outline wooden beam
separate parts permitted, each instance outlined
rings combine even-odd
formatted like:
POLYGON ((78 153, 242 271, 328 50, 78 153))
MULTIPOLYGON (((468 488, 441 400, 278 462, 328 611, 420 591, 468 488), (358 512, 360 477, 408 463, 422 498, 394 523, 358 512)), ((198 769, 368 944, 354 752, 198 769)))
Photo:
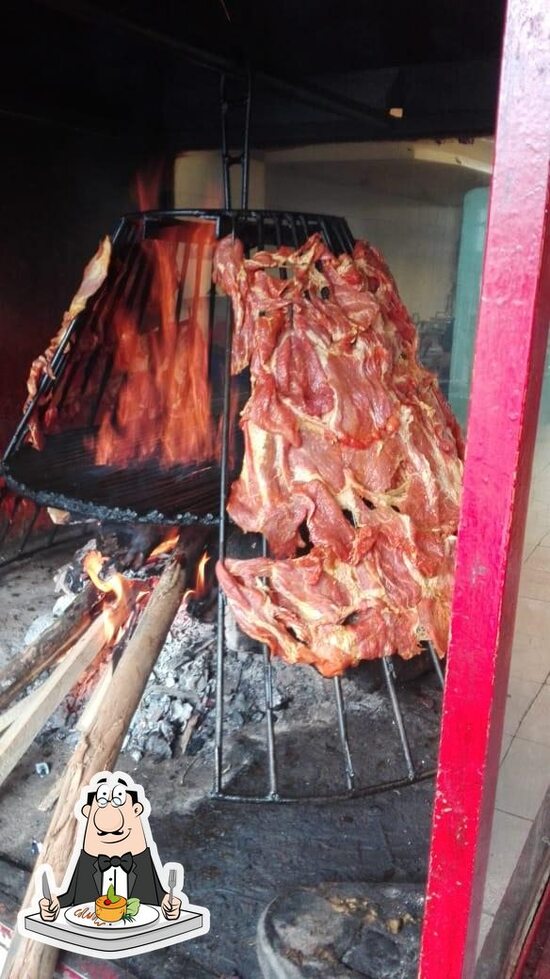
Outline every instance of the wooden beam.
POLYGON ((550 6, 546 0, 509 0, 507 9, 494 168, 471 395, 452 616, 424 922, 419 979, 472 979, 474 967, 492 824, 529 489, 550 315, 550 226, 548 217, 550 142, 550 6))

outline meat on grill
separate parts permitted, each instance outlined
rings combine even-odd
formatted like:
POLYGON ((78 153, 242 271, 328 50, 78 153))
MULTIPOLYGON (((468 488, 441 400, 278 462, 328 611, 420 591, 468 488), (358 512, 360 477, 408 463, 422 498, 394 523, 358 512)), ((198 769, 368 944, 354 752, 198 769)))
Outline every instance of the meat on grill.
MULTIPOLYGON (((105 280, 110 264, 112 247, 110 238, 106 236, 100 243, 97 251, 85 267, 82 280, 78 289, 63 317, 60 328, 51 340, 47 349, 32 364, 27 383, 28 397, 24 407, 24 411, 36 395, 42 377, 46 375, 54 379, 51 363, 54 355, 60 344, 70 323, 79 313, 83 311, 88 301, 99 289, 105 280)), ((29 441, 37 449, 41 449, 43 445, 43 435, 37 414, 32 414, 29 423, 29 441)), ((47 402, 51 396, 51 392, 45 396, 43 404, 47 402)))
POLYGON ((297 250, 286 248, 245 259, 241 243, 228 238, 219 243, 215 259, 216 279, 232 301, 235 319, 232 373, 250 367, 251 395, 240 417, 246 446, 241 474, 231 488, 227 512, 244 531, 264 533, 273 558, 224 562, 217 574, 242 629, 288 661, 313 663, 327 677, 361 661, 397 652, 405 658, 417 653, 421 639, 430 639, 441 656, 446 649, 461 476, 462 441, 459 427, 438 388, 436 379, 417 362, 417 334, 380 253, 366 243, 357 243, 352 255, 333 256, 316 234, 297 250))

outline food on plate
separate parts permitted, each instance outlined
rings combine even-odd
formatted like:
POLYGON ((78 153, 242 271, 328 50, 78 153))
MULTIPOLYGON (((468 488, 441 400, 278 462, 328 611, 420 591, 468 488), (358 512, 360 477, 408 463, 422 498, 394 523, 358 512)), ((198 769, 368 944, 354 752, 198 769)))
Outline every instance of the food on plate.
POLYGON ((98 897, 95 902, 95 913, 97 917, 103 921, 110 922, 116 922, 122 920, 131 922, 138 912, 140 904, 139 899, 135 898, 126 899, 115 894, 113 886, 110 885, 106 895, 98 897))
POLYGON ((218 577, 241 628, 290 663, 311 663, 325 676, 335 676, 361 661, 399 653, 404 659, 417 654, 428 639, 441 657, 446 653, 461 483, 463 447, 460 429, 434 378, 417 360, 417 332, 399 296, 393 279, 381 255, 365 242, 357 242, 352 254, 332 255, 318 234, 297 249, 286 247, 245 257, 242 242, 227 237, 219 243, 215 257, 215 279, 232 300, 234 315, 233 374, 250 369, 251 395, 240 416, 245 448, 241 473, 230 489, 227 511, 244 532, 260 532, 268 539, 269 559, 227 560, 218 566, 218 577))

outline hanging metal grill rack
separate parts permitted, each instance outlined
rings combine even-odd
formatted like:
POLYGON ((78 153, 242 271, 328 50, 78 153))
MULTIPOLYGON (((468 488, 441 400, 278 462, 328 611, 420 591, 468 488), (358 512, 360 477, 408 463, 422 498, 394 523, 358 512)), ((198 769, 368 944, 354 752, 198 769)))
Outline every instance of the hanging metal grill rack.
MULTIPOLYGON (((346 220, 334 216, 247 208, 250 161, 251 74, 246 79, 221 76, 223 209, 152 210, 124 216, 112 237, 113 255, 107 279, 88 307, 70 323, 54 355, 49 376, 44 374, 3 457, 2 472, 11 489, 39 505, 55 506, 101 520, 175 524, 218 524, 218 559, 225 559, 227 538, 226 500, 230 481, 240 468, 237 426, 232 424, 231 405, 246 400, 248 385, 231 378, 232 314, 230 302, 212 284, 212 258, 216 241, 229 234, 242 240, 246 253, 288 245, 296 248, 317 232, 333 253, 351 252, 355 241, 346 220), (154 457, 120 468, 95 464, 93 447, 102 413, 109 410, 116 426, 116 402, 106 404, 114 369, 114 339, 110 328, 118 306, 131 309, 139 324, 146 322, 154 272, 146 248, 151 239, 180 252, 175 319, 177 324, 185 298, 207 280, 208 327, 213 408, 221 433, 218 452, 199 466, 162 466, 154 457), (242 152, 230 152, 228 116, 240 117, 242 152), (240 210, 231 209, 231 169, 241 166, 240 210), (34 423, 44 430, 44 447, 39 453, 29 442, 29 430, 34 423), (196 263, 205 266, 206 276, 194 276, 194 286, 188 287, 191 249, 196 263), (74 398, 65 417, 69 395, 76 389, 80 397, 75 408, 74 398), (202 243, 197 250, 196 230, 202 243), (56 423, 48 429, 48 418, 56 423)), ((219 589, 217 625, 214 773, 213 797, 230 801, 285 803, 330 801, 395 789, 433 776, 437 731, 432 723, 432 742, 424 758, 418 761, 410 739, 393 657, 378 662, 389 708, 399 763, 392 748, 387 748, 395 764, 386 778, 373 775, 364 782, 359 778, 349 733, 344 684, 341 678, 321 681, 331 688, 342 772, 327 791, 314 785, 312 791, 289 792, 279 775, 279 739, 275 731, 274 666, 268 647, 262 648, 262 683, 265 708, 265 768, 253 781, 264 789, 242 791, 231 777, 225 779, 224 682, 228 655, 225 634, 225 597, 219 589)), ((429 642, 425 651, 434 668, 437 685, 443 686, 442 667, 429 642)), ((296 765, 301 766, 299 746, 296 765)))
MULTIPOLYGON (((344 219, 320 215, 268 211, 196 210, 140 212, 123 218, 114 236, 113 268, 93 304, 70 324, 53 359, 53 377, 43 376, 36 396, 24 415, 3 459, 3 475, 12 488, 40 504, 65 508, 74 513, 121 521, 175 524, 198 522, 219 524, 219 560, 223 560, 226 547, 226 499, 229 483, 239 467, 232 456, 230 407, 232 392, 231 364, 232 318, 229 302, 211 286, 209 294, 209 330, 212 350, 223 349, 223 366, 218 363, 216 409, 220 416, 222 433, 219 456, 198 468, 163 468, 152 460, 120 469, 95 465, 90 448, 103 409, 101 401, 114 368, 108 328, 118 303, 133 304, 136 316, 143 318, 150 295, 150 274, 140 246, 151 239, 165 241, 168 248, 185 248, 197 226, 207 224, 209 248, 202 253, 210 278, 213 247, 218 239, 228 234, 241 238, 247 251, 288 245, 299 247, 312 233, 319 233, 333 252, 351 251, 354 239, 344 219), (49 434, 46 426, 44 450, 38 452, 25 439, 35 417, 43 425, 43 404, 55 405, 56 432, 49 434), (63 427, 65 400, 77 383, 80 394, 78 424, 68 430, 63 427), (99 332, 101 344, 89 340, 99 332)), ((342 760, 342 785, 330 793, 290 796, 280 789, 273 698, 273 665, 267 648, 262 651, 266 726, 266 793, 246 796, 224 783, 224 673, 227 656, 224 625, 225 601, 219 594, 216 664, 215 797, 251 801, 294 801, 349 797, 406 785, 432 774, 432 767, 416 766, 391 660, 383 659, 379 665, 391 707, 402 760, 403 775, 361 785, 356 774, 349 737, 342 680, 324 681, 333 686, 336 725, 342 760)), ((441 679, 440 663, 431 649, 430 655, 441 679)), ((185 282, 178 282, 178 293, 185 294, 185 282)))

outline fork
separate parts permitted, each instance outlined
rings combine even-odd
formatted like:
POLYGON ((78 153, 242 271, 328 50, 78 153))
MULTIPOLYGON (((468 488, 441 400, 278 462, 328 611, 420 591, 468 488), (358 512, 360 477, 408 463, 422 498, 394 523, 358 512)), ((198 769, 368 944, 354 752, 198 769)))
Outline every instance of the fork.
POLYGON ((168 881, 169 893, 169 897, 170 907, 172 906, 173 892, 177 882, 177 874, 175 868, 171 868, 169 871, 168 881))

